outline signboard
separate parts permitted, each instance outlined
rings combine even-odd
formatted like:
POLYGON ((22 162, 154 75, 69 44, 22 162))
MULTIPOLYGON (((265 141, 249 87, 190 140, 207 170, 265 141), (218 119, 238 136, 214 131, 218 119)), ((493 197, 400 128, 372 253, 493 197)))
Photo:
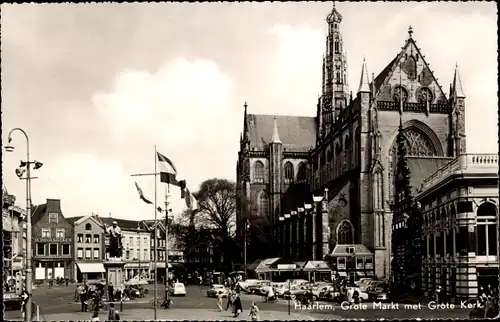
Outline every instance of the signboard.
POLYGON ((34 242, 56 242, 54 243, 61 242, 70 242, 73 240, 70 238, 66 237, 66 238, 48 237, 37 237, 33 238, 34 242))
POLYGON ((278 264, 277 266, 278 270, 295 270, 296 268, 296 264, 278 264))

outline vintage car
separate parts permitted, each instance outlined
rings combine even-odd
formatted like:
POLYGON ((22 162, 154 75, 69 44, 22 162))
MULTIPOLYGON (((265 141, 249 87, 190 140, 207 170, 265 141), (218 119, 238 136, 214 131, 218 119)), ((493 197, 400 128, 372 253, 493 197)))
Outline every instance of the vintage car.
POLYGON ((207 297, 217 297, 220 295, 222 295, 222 297, 227 297, 229 292, 227 288, 223 285, 219 284, 214 284, 207 292, 207 297))
POLYGON ((262 288, 271 285, 271 281, 265 280, 261 280, 255 284, 248 286, 247 289, 250 294, 262 294, 260 293, 262 288))
POLYGON ((182 283, 176 282, 178 283, 175 283, 169 287, 169 293, 174 296, 185 296, 186 294, 186 289, 184 284, 182 283))

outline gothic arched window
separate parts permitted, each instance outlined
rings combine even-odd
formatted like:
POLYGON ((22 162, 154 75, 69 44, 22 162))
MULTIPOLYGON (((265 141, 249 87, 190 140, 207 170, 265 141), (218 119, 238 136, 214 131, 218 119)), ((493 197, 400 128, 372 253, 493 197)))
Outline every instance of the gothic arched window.
POLYGON ((265 171, 264 164, 260 161, 256 161, 254 165, 254 182, 259 183, 264 183, 265 181, 265 171))
POLYGON ((477 246, 476 255, 481 256, 494 256, 498 255, 498 231, 496 227, 497 208, 496 205, 490 202, 484 202, 478 207, 477 212, 477 238, 476 242, 477 246))
MULTIPOLYGON (((408 156, 437 156, 436 147, 435 149, 434 145, 427 135, 417 128, 413 127, 408 127, 410 128, 405 129, 403 133, 406 151, 408 156)), ((397 160, 397 153, 398 149, 396 140, 394 140, 393 144, 389 152, 389 160, 388 183, 389 193, 388 198, 394 198, 393 186, 394 188, 397 160)))
POLYGON ((269 214, 269 200, 267 195, 265 191, 262 191, 259 196, 258 203, 259 207, 259 214, 262 216, 268 216, 269 214))
POLYGON ((337 230, 337 244, 352 244, 354 243, 353 232, 353 228, 352 224, 348 221, 344 220, 339 226, 337 230))
POLYGON ((89 231, 92 230, 90 222, 89 224, 88 222, 85 226, 85 230, 89 231))
POLYGON ((305 163, 304 162, 300 162, 298 166, 298 171, 297 178, 298 182, 303 182, 307 180, 307 167, 305 163))
POLYGON ((293 182, 294 178, 294 168, 291 162, 286 162, 284 166, 285 178, 285 183, 289 183, 293 182))

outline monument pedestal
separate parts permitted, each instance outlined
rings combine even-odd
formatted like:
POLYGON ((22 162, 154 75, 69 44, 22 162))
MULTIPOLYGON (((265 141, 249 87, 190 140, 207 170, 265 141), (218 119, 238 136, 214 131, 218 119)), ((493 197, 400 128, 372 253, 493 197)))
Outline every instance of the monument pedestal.
POLYGON ((110 258, 110 260, 104 262, 104 266, 106 271, 106 281, 108 286, 111 282, 115 288, 121 286, 124 281, 123 277, 124 273, 124 268, 125 262, 121 261, 121 259, 119 258, 110 258))

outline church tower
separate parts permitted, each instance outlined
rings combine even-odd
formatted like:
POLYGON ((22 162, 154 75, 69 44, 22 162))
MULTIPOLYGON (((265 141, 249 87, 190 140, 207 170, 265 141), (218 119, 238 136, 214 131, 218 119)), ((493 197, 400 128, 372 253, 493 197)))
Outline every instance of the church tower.
POLYGON ((323 61, 322 93, 319 106, 318 125, 318 137, 320 140, 330 132, 331 128, 343 109, 345 109, 348 103, 349 93, 347 78, 347 59, 344 51, 342 35, 340 31, 340 24, 343 18, 336 9, 334 2, 331 13, 327 16, 326 20, 328 25, 328 34, 326 40, 326 50, 323 61))

